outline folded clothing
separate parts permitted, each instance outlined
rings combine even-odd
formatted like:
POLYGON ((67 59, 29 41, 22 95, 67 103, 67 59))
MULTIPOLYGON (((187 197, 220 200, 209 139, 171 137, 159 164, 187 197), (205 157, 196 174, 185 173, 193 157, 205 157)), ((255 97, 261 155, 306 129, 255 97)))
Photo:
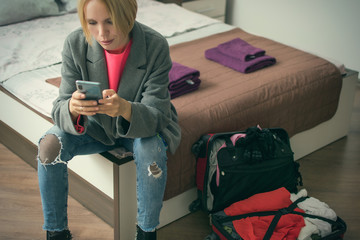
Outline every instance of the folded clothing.
POLYGON ((238 38, 229 41, 221 44, 214 48, 209 49, 205 51, 205 57, 210 60, 217 62, 223 65, 231 68, 237 71, 244 73, 250 73, 255 71, 272 65, 276 63, 276 59, 273 57, 265 55, 265 51, 261 49, 254 47, 242 40, 238 38))
POLYGON ((169 89, 171 97, 171 99, 173 99, 184 94, 194 91, 198 89, 201 82, 200 78, 199 80, 200 73, 199 71, 190 67, 181 64, 174 61, 171 69, 169 73, 169 89))
POLYGON ((241 61, 249 61, 255 58, 260 57, 265 55, 265 51, 263 49, 257 48, 251 45, 245 41, 239 38, 236 38, 232 40, 218 45, 218 50, 222 53, 228 56, 230 56, 240 60, 241 61))

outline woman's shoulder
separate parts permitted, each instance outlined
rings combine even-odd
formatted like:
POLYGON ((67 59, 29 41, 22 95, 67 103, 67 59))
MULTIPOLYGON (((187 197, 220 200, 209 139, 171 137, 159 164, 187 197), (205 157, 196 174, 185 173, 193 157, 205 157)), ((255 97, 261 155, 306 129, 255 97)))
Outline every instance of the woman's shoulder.
POLYGON ((66 40, 71 42, 73 41, 86 40, 85 37, 84 33, 81 27, 73 31, 67 36, 66 40))
POLYGON ((63 53, 67 53, 72 52, 78 54, 79 54, 85 50, 83 49, 86 49, 88 44, 87 42, 84 34, 82 28, 79 28, 75 30, 68 35, 64 43, 64 49, 63 53))

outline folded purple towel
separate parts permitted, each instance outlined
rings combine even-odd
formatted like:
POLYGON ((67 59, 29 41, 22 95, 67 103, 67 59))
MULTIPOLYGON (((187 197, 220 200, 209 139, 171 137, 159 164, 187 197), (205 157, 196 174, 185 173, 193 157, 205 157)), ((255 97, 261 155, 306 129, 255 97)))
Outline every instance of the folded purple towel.
POLYGON ((171 69, 169 73, 169 87, 168 87, 170 92, 171 98, 172 99, 181 95, 194 91, 198 89, 201 82, 200 78, 199 80, 200 72, 197 70, 183 65, 175 62, 174 61, 171 69))
POLYGON ((276 63, 276 59, 274 57, 268 56, 263 56, 257 57, 249 61, 241 61, 237 58, 227 55, 223 54, 217 47, 215 48, 209 49, 205 51, 205 56, 206 58, 214 61, 231 68, 237 71, 244 73, 250 73, 268 66, 270 66, 276 63))
POLYGON ((218 50, 225 55, 238 59, 242 61, 249 61, 255 58, 260 57, 265 55, 265 51, 263 49, 257 48, 251 45, 245 41, 239 38, 236 38, 232 40, 218 45, 218 50))

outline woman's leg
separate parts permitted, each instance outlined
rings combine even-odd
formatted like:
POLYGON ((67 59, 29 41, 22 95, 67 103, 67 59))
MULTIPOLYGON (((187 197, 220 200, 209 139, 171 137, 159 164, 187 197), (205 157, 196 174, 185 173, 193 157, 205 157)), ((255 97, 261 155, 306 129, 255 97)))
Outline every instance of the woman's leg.
POLYGON ((143 231, 148 232, 154 231, 159 224, 159 218, 166 184, 167 172, 167 155, 166 153, 167 147, 160 135, 147 138, 139 138, 134 140, 133 149, 137 174, 137 194, 138 212, 137 217, 138 225, 143 231))
POLYGON ((42 203, 44 218, 44 225, 42 229, 50 231, 61 231, 68 228, 67 215, 68 180, 67 162, 77 155, 96 153, 108 150, 112 148, 111 146, 107 146, 100 143, 87 135, 83 135, 77 136, 66 133, 61 130, 56 126, 54 126, 39 140, 38 165, 38 171, 39 185, 42 203))

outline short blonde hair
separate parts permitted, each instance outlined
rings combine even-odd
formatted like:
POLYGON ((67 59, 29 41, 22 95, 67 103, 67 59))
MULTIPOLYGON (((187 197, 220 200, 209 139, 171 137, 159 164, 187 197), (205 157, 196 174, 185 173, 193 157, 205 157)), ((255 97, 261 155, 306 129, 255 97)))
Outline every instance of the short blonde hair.
MULTIPOLYGON (((132 29, 135 22, 137 11, 137 0, 99 0, 106 5, 108 11, 111 19, 116 29, 121 32, 125 35, 128 35, 132 29)), ((87 42, 91 45, 92 39, 90 32, 89 32, 85 15, 84 9, 86 5, 90 0, 78 0, 78 7, 77 5, 78 14, 82 28, 86 38, 87 42)))

